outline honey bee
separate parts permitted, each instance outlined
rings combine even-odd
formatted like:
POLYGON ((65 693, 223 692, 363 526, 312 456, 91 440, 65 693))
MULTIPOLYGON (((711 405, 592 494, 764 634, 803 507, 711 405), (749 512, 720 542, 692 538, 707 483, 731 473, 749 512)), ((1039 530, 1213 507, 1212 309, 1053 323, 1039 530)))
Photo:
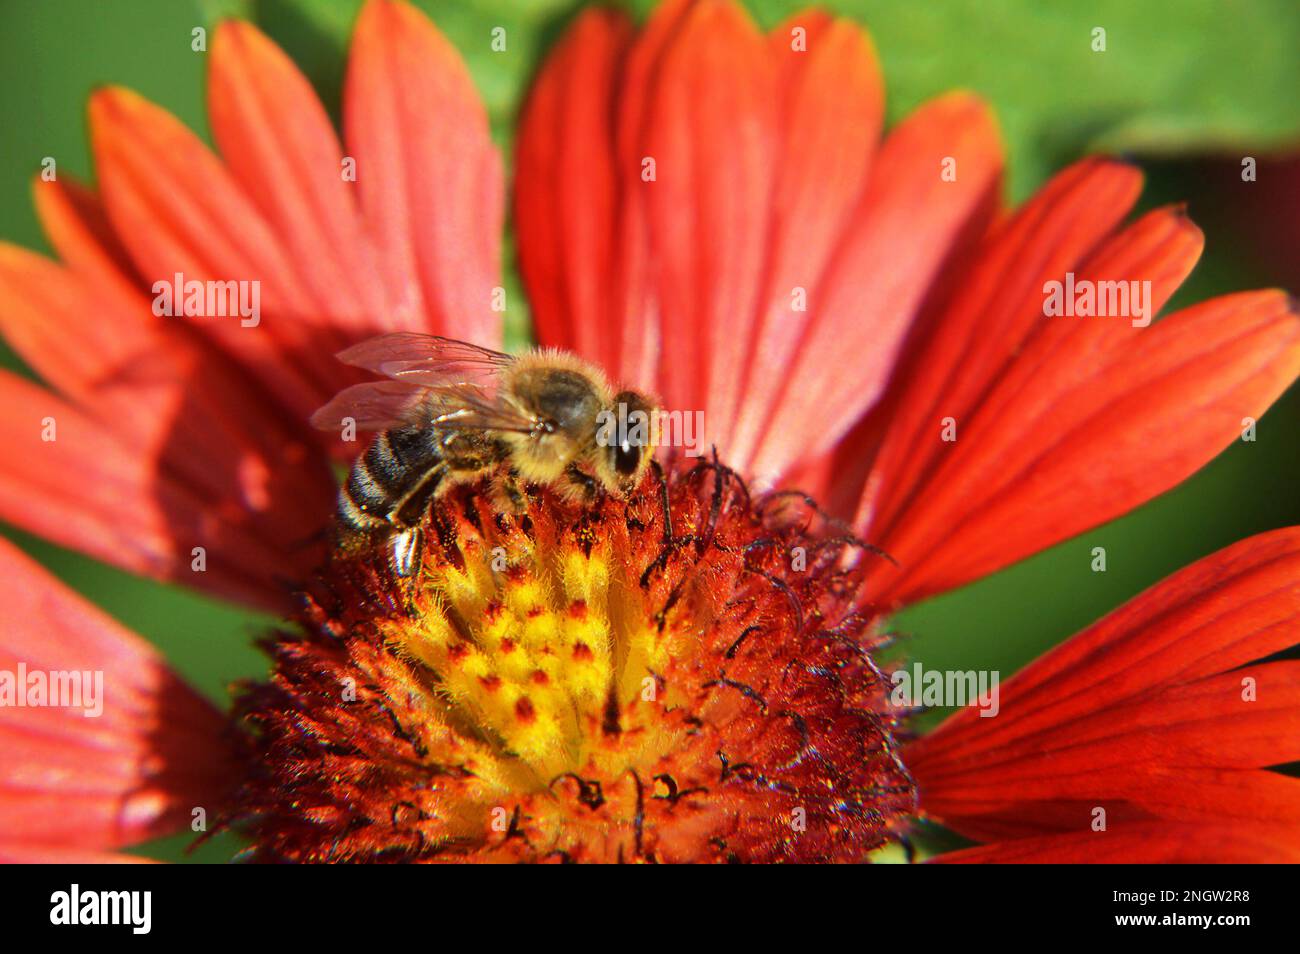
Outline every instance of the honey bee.
POLYGON ((522 484, 544 484, 556 488, 565 499, 591 502, 603 491, 621 497, 636 487, 653 456, 654 448, 645 429, 609 428, 608 422, 641 413, 646 420, 657 406, 651 398, 633 390, 614 392, 599 369, 568 353, 537 349, 515 357, 461 341, 422 333, 400 332, 372 338, 338 353, 340 361, 387 377, 346 388, 312 416, 313 426, 334 431, 351 419, 357 429, 379 431, 341 488, 335 520, 344 544, 379 534, 390 541, 392 566, 399 576, 411 576, 423 544, 420 526, 431 501, 456 484, 489 476, 500 507, 520 513, 526 506, 522 484))

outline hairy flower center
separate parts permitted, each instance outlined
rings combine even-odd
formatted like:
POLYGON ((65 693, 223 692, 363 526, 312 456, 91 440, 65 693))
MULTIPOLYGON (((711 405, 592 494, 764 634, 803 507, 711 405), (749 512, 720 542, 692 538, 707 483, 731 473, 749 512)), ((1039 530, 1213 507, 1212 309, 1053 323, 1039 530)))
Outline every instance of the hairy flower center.
POLYGON ((299 633, 286 633, 270 646, 277 667, 270 685, 250 688, 240 703, 256 758, 235 819, 255 839, 254 855, 265 860, 473 860, 682 861, 856 859, 888 839, 914 803, 914 787, 897 756, 884 679, 870 659, 875 634, 858 598, 863 553, 856 541, 828 526, 801 498, 776 495, 753 501, 734 474, 714 463, 648 478, 629 500, 606 498, 591 507, 565 504, 543 488, 531 492, 526 515, 497 513, 483 488, 460 488, 438 502, 426 522, 423 566, 409 580, 392 574, 383 545, 359 554, 337 553, 312 591, 299 633))

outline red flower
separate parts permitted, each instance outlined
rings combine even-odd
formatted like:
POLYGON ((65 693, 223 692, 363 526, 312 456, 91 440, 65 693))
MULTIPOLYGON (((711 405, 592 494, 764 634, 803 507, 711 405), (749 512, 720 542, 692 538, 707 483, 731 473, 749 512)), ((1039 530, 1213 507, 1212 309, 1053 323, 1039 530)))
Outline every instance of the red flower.
MULTIPOLYGON (((669 2, 638 33, 617 13, 584 12, 545 65, 521 119, 514 195, 520 254, 540 343, 573 349, 628 383, 659 391, 669 408, 703 410, 710 444, 754 485, 801 485, 898 563, 871 563, 863 592, 886 609, 964 584, 1119 515, 1177 484, 1231 443, 1300 373, 1300 321, 1281 292, 1251 292, 1216 299, 1143 326, 1119 317, 1044 317, 1044 284, 1063 279, 1150 282, 1150 313, 1160 310, 1195 263, 1202 238, 1179 208, 1157 209, 1125 225, 1141 183, 1131 166, 1098 157, 1070 166, 1014 212, 998 207, 1001 152, 989 110, 973 96, 953 93, 923 106, 879 142, 883 92, 873 52, 857 26, 812 12, 762 35, 731 2, 669 2)), ((250 24, 224 23, 213 42, 209 108, 220 159, 168 114, 121 89, 102 90, 90 104, 98 193, 64 181, 37 185, 38 210, 63 264, 0 245, 0 323, 45 386, 5 373, 0 516, 22 528, 132 570, 279 611, 322 559, 321 534, 334 492, 330 445, 307 428, 309 413, 351 380, 331 356, 339 347, 383 330, 422 329, 494 346, 503 178, 481 106, 454 49, 406 4, 371 0, 357 23, 344 96, 342 145, 305 78, 250 24), (259 280, 261 313, 252 327, 228 318, 159 319, 150 308, 154 282, 259 280)), ((1246 541, 1183 571, 1032 665, 1006 686, 999 719, 964 711, 902 753, 919 789, 919 812, 989 845, 955 859, 1296 859, 1300 782, 1266 770, 1294 758, 1300 684, 1294 662, 1254 663, 1294 643, 1300 535, 1281 531, 1246 541), (1104 835, 1088 827, 1097 806, 1111 819, 1104 835)), ((155 654, 5 547, 0 557, 11 622, 0 644, 9 664, 105 672, 105 720, 51 708, 0 708, 0 810, 8 857, 108 851, 172 829, 196 806, 218 806, 234 770, 224 722, 170 675, 155 654)))

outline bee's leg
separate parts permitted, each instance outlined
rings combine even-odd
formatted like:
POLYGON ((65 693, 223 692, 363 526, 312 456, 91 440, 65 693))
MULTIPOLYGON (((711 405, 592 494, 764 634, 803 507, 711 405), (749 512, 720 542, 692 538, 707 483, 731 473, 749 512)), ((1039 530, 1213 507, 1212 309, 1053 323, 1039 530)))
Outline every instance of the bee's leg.
POLYGON ((407 497, 396 506, 389 517, 391 524, 388 553, 390 567, 398 578, 407 581, 405 589, 407 615, 415 616, 414 600, 418 586, 417 576, 423 564, 425 540, 422 524, 431 502, 442 482, 446 467, 440 464, 432 469, 407 497))
POLYGON ((388 559, 391 570, 400 582, 407 616, 413 618, 417 616, 415 600, 418 589, 418 574, 423 564, 424 548, 424 533, 419 525, 394 529, 388 538, 388 559))
POLYGON ((442 484, 447 468, 441 464, 426 475, 394 509, 389 520, 399 528, 415 527, 422 523, 432 501, 442 484))
POLYGON ((565 477, 568 483, 577 490, 580 497, 587 504, 594 503, 598 496, 601 486, 595 478, 581 470, 575 463, 570 463, 565 470, 565 477))
POLYGON ((390 542, 390 556, 393 570, 400 578, 408 578, 412 576, 418 563, 423 555, 423 532, 420 527, 416 526, 398 530, 392 534, 390 542))
POLYGON ((527 511, 527 499, 521 486, 517 469, 512 467, 503 469, 494 477, 492 490, 498 510, 506 510, 516 515, 521 515, 527 511))

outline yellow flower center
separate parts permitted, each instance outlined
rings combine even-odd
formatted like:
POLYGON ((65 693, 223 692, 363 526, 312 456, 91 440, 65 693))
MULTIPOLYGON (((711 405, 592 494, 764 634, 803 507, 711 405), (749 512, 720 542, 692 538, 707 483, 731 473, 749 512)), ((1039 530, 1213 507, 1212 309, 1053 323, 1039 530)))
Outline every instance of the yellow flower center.
POLYGON ((913 804, 914 788, 897 756, 884 679, 870 659, 874 624, 857 597, 864 551, 794 497, 752 501, 737 477, 718 465, 703 465, 661 481, 651 476, 634 496, 583 507, 535 490, 523 516, 497 513, 482 489, 460 488, 438 502, 427 519, 421 568, 409 579, 391 573, 382 539, 365 552, 337 554, 313 594, 301 633, 277 642, 273 684, 251 690, 243 701, 258 766, 237 819, 256 841, 255 853, 276 860, 500 860, 683 861, 857 859, 890 837, 913 804))

